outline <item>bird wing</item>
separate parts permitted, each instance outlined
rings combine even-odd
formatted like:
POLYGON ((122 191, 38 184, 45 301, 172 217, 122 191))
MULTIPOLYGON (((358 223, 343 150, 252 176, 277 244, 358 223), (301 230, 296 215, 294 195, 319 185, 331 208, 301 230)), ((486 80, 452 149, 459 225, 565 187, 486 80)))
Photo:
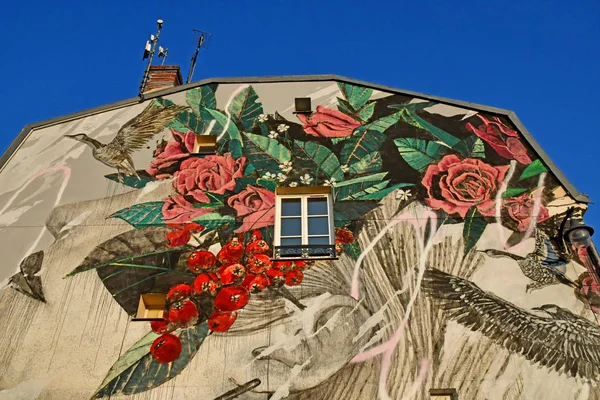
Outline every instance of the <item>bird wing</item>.
POLYGON ((594 381, 600 373, 600 327, 583 318, 561 309, 569 318, 561 319, 542 317, 532 314, 493 294, 484 291, 470 281, 434 269, 430 269, 425 272, 422 288, 425 293, 439 301, 443 309, 449 313, 449 317, 473 331, 480 332, 493 341, 511 352, 520 354, 529 360, 551 369, 594 381))
POLYGON ((555 269, 562 273, 566 272, 566 266, 569 261, 561 257, 548 236, 541 230, 537 229, 535 233, 535 253, 538 260, 543 266, 555 269))
POLYGON ((109 145, 111 147, 116 147, 130 155, 135 151, 143 147, 149 139, 162 130, 166 124, 170 122, 187 107, 173 104, 162 106, 153 100, 141 113, 123 125, 109 145))

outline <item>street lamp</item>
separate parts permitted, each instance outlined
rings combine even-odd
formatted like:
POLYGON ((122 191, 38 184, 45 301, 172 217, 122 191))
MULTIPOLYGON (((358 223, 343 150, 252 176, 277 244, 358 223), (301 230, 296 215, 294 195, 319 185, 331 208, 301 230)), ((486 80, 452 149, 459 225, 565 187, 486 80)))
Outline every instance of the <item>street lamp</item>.
POLYGON ((566 217, 561 226, 561 236, 566 243, 570 244, 572 249, 576 252, 579 258, 588 271, 588 274, 593 277, 596 284, 600 286, 600 256, 592 239, 594 231, 592 227, 585 225, 581 216, 574 216, 574 209, 569 209, 566 217))

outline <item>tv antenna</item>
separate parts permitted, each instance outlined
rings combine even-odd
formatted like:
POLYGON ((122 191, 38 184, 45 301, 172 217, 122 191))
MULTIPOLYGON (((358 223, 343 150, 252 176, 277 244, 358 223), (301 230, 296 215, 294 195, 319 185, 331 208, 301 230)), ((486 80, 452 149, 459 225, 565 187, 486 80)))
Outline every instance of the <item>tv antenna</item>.
POLYGON ((206 32, 195 29, 192 30, 196 33, 199 34, 197 42, 195 51, 191 58, 191 62, 189 71, 186 83, 190 83, 192 79, 194 72, 196 64, 197 57, 201 47, 203 46, 206 38, 210 38, 212 35, 206 32))
POLYGON ((168 48, 164 48, 161 46, 159 46, 159 50, 158 55, 159 58, 162 58, 161 66, 164 65, 168 55, 168 48))
MULTIPOLYGON (((149 73, 153 58, 162 28, 163 20, 159 18, 157 21, 158 27, 156 35, 150 35, 150 39, 146 43, 142 60, 149 59, 145 70, 141 84, 140 83, 139 95, 142 96, 144 92, 148 79, 149 73)), ((166 58, 166 52, 163 57, 166 58)), ((163 48, 160 46, 159 50, 163 48)), ((159 55, 160 58, 160 52, 159 55)))

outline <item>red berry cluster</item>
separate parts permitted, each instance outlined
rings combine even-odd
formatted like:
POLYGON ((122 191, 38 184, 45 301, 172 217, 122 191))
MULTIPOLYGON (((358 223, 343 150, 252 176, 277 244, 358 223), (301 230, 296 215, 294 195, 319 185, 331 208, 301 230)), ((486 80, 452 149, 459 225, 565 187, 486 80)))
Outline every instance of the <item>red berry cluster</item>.
POLYGON ((227 332, 237 319, 238 313, 248 302, 251 294, 259 292, 269 287, 292 286, 299 285, 303 278, 303 270, 309 265, 305 261, 280 261, 272 262, 267 253, 270 248, 259 231, 254 231, 245 247, 243 236, 235 237, 220 250, 216 256, 208 250, 196 250, 189 255, 187 262, 188 268, 197 275, 192 285, 179 284, 171 288, 167 295, 167 308, 163 320, 150 322, 153 331, 162 335, 156 339, 151 348, 151 353, 156 362, 169 363, 178 358, 182 347, 178 337, 169 333, 176 329, 194 326, 199 320, 198 302, 211 302, 214 310, 208 317, 208 328, 214 332, 227 332))
POLYGON ((196 223, 188 223, 184 224, 169 224, 168 227, 175 229, 166 235, 166 241, 167 247, 178 247, 183 246, 187 244, 191 238, 192 232, 199 232, 205 229, 203 226, 196 223))
POLYGON ((355 240, 353 233, 349 230, 345 228, 341 228, 336 230, 335 235, 335 246, 337 255, 343 253, 343 244, 352 244, 355 240))

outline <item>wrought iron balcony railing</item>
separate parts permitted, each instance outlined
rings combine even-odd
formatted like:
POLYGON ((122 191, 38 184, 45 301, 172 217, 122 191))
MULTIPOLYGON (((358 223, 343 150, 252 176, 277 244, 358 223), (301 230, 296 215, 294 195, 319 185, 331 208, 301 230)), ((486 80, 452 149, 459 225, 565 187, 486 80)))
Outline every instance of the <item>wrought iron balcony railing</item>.
POLYGON ((337 259, 335 245, 295 245, 293 246, 274 246, 274 259, 337 259))

